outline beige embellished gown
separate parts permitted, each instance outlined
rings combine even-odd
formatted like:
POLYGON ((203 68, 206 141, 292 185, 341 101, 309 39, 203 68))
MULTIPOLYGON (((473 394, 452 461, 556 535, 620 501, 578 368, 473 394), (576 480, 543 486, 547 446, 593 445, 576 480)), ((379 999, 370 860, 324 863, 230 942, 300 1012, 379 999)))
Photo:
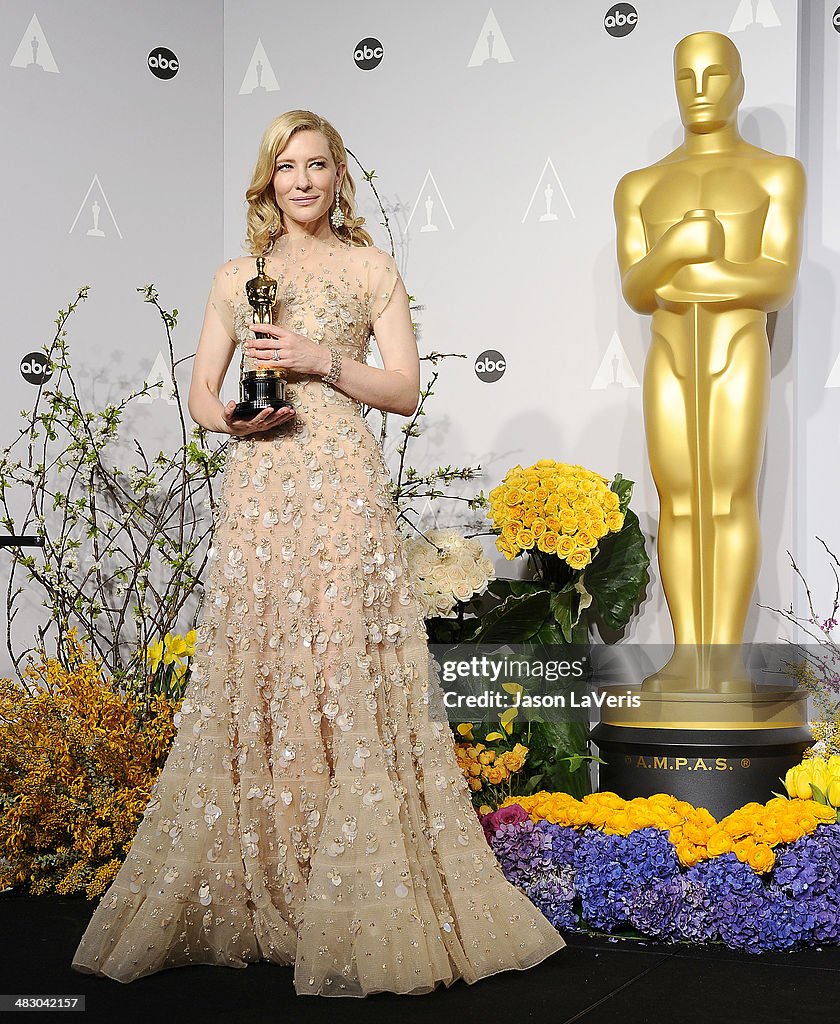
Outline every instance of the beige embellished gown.
MULTIPOLYGON (((293 967, 296 993, 359 997, 379 991, 420 994, 462 978, 469 983, 501 971, 529 968, 565 945, 560 935, 524 894, 505 879, 474 811, 442 707, 440 682, 428 662, 428 641, 397 530, 388 469, 357 402, 315 376, 290 374, 287 395, 297 411, 295 420, 269 432, 229 441, 193 667, 173 745, 121 870, 93 914, 73 959, 73 968, 127 982, 165 968, 201 963, 241 967, 263 959, 293 967)), ((407 301, 393 258, 378 249, 309 240, 303 248, 282 237, 267 261, 266 272, 279 281, 275 321, 314 340, 339 346, 345 359, 366 360, 373 323, 390 301, 407 301)), ((210 299, 238 344, 251 335, 244 283, 256 273, 253 257, 226 263, 216 274, 210 299)))

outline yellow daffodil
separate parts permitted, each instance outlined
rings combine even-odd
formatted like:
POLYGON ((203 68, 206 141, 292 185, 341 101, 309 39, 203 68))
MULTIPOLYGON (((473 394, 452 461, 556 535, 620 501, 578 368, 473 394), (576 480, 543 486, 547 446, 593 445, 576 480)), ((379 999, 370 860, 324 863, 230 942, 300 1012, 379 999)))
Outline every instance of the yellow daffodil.
POLYGON ((170 633, 167 633, 164 638, 164 653, 163 660, 165 665, 169 665, 176 661, 180 661, 183 656, 187 653, 187 644, 184 637, 179 634, 174 636, 170 633))
POLYGON ((161 641, 155 641, 147 645, 147 663, 152 674, 156 672, 163 656, 164 646, 161 641))

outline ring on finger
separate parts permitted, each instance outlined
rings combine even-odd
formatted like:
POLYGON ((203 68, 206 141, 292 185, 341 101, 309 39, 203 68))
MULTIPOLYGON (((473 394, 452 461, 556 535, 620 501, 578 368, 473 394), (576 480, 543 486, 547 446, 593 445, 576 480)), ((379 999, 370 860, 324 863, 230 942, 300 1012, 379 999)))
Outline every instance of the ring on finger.
POLYGON ((274 352, 274 359, 275 363, 280 361, 280 356, 279 349, 275 349, 274 352))

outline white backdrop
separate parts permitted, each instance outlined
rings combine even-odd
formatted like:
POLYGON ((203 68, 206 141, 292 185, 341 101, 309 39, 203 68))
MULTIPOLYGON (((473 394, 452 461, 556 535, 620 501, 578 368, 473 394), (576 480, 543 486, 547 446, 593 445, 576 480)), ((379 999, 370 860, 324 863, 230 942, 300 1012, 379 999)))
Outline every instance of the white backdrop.
MULTIPOLYGON (((840 445, 840 309, 837 302, 840 285, 840 39, 840 9, 835 1, 820 0, 802 5, 802 72, 800 79, 799 151, 809 173, 809 202, 806 221, 806 244, 796 308, 796 392, 795 415, 796 466, 796 557, 815 593, 820 614, 829 615, 836 582, 827 556, 816 538, 821 537, 840 554, 840 523, 837 512, 840 501, 840 485, 837 468, 840 445)), ((801 587, 796 593, 800 614, 808 614, 801 587)))
MULTIPOLYGON (((640 387, 650 322, 626 307, 620 293, 611 202, 621 174, 662 157, 683 138, 673 86, 672 48, 681 37, 698 29, 729 32, 741 51, 747 84, 741 125, 747 140, 781 153, 795 153, 797 10, 794 0, 768 2, 647 0, 636 4, 638 24, 623 37, 605 30, 606 3, 498 0, 494 4, 430 1, 409 17, 405 7, 378 0, 335 8, 327 24, 302 20, 268 0, 251 0, 226 7, 225 92, 225 254, 237 255, 244 231, 242 201, 263 127, 280 110, 308 106, 330 119, 366 166, 374 168, 394 224, 399 260, 409 291, 422 303, 420 350, 466 353, 467 360, 445 362, 432 404, 427 442, 413 444, 422 466, 481 463, 485 494, 512 465, 547 457, 584 464, 610 477, 617 472, 638 481, 634 505, 652 545, 659 508, 644 448, 640 387), (502 354, 507 369, 496 383, 481 382, 475 373, 475 359, 488 349, 502 354), (370 37, 382 44, 383 58, 376 68, 361 71, 353 61, 357 44, 370 37), (256 62, 260 61, 263 89, 257 88, 256 62)), ((792 403, 791 314, 776 329, 768 454, 761 487, 765 555, 757 598, 765 604, 789 603, 792 585, 785 550, 792 545, 792 403)), ((670 642, 672 632, 657 577, 641 614, 627 634, 640 642, 670 642)), ((748 626, 751 638, 775 638, 778 620, 755 609, 748 626)), ((361 207, 374 225, 380 218, 369 189, 360 184, 361 207)), ((522 573, 521 560, 509 564, 486 539, 500 574, 522 573)), ((437 503, 440 526, 461 515, 460 502, 437 503)))
MULTIPOLYGON (((608 476, 618 471, 639 481, 634 502, 652 549, 658 504, 646 464, 639 388, 650 325, 623 304, 615 262, 612 195, 622 173, 664 156, 682 137, 673 88, 672 51, 679 37, 707 28, 729 33, 742 53, 747 88, 740 123, 748 141, 805 160, 810 182, 807 246, 796 310, 797 342, 793 341, 794 310, 780 315, 774 337, 771 422, 761 495, 765 555, 756 602, 785 606, 795 594, 786 550, 810 563, 809 537, 835 534, 837 425, 840 343, 834 299, 840 214, 831 186, 838 172, 837 33, 832 26, 833 4, 803 3, 801 20, 795 0, 638 0, 633 30, 611 36, 604 21, 616 5, 579 0, 397 4, 377 0, 322 4, 317 19, 270 0, 149 0, 143 9, 96 0, 15 0, 0 9, 7 55, 2 70, 2 126, 13 154, 0 171, 7 196, 3 277, 8 292, 10 372, 0 379, 2 436, 10 440, 35 393, 18 369, 23 356, 48 340, 54 314, 84 282, 94 288, 69 337, 83 383, 100 405, 142 384, 160 365, 162 336, 153 311, 134 290, 154 281, 164 305, 181 309, 175 354, 193 352, 213 268, 243 250, 245 190, 264 125, 285 109, 308 106, 331 119, 375 178, 389 212, 400 268, 419 304, 420 350, 464 353, 468 359, 445 362, 423 438, 412 449, 417 468, 480 462, 486 493, 511 465, 548 457, 584 463, 608 476), (479 380, 474 363, 488 349, 502 354, 506 371, 495 383, 479 380), (161 80, 147 63, 162 46, 177 55, 178 74, 161 80), (357 66, 354 56, 363 39, 383 53, 357 66), (100 234, 93 233, 96 201, 100 234), (797 108, 797 55, 801 62, 797 108)), ((162 397, 137 409, 130 428, 155 451, 177 437, 171 405, 162 397)), ((667 643, 671 632, 657 578, 628 638, 667 643)), ((372 194, 352 163, 364 214, 379 245, 389 247, 372 194)), ((776 617, 754 609, 749 638, 770 639, 780 633, 776 617)), ((462 503, 439 503, 439 525, 461 522, 462 503)), ((41 621, 37 601, 15 626, 24 633, 41 621)), ((223 397, 235 397, 238 367, 232 364, 223 397)), ((500 574, 522 571, 496 554, 500 574)))
MULTIPOLYGON (((176 360, 194 353, 211 275, 222 257, 222 8, 220 0, 172 4, 164 0, 144 0, 143 5, 86 0, 8 0, 0 6, 0 36, 5 57, 0 63, 0 131, 4 140, 2 273, 7 371, 0 375, 0 438, 5 448, 24 425, 18 411, 31 409, 37 390, 20 372, 24 357, 52 341, 57 310, 67 307, 81 285, 90 284, 90 296, 68 324, 68 344, 82 402, 100 409, 161 377, 169 358, 158 311, 143 302, 136 289, 154 282, 164 307, 181 311, 175 339, 176 360), (172 52, 180 66, 172 78, 157 78, 148 65, 164 48, 172 52)), ((174 447, 181 431, 167 396, 131 406, 121 432, 126 438, 124 469, 138 461, 130 446, 138 436, 151 454, 174 447)), ((18 649, 29 645, 35 629, 45 624, 39 589, 28 592, 13 627, 18 649)), ((11 558, 0 550, 0 582, 6 591, 11 558)), ((0 673, 9 674, 12 666, 2 643, 0 673)), ((188 385, 191 364, 185 362, 179 383, 188 385)), ((41 563, 39 549, 29 550, 41 563)))

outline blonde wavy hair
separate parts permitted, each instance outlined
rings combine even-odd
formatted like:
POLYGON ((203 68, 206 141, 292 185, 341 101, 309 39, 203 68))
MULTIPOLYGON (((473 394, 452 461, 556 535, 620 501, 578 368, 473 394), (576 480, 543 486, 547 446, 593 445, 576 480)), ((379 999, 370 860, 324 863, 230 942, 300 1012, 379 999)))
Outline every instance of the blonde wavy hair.
POLYGON ((250 186, 245 193, 248 206, 247 219, 247 250, 253 255, 263 255, 270 251, 275 239, 286 233, 282 212, 277 204, 272 184, 277 155, 284 150, 294 133, 305 130, 313 130, 322 133, 327 141, 331 155, 336 165, 345 164, 339 196, 339 204, 345 216, 344 224, 338 229, 331 224, 331 229, 339 238, 354 245, 365 246, 373 245, 373 239, 363 227, 364 219, 355 215, 355 184, 347 167, 347 153, 341 136, 331 124, 319 115, 307 110, 292 110, 280 115, 269 124, 263 135, 250 186))

